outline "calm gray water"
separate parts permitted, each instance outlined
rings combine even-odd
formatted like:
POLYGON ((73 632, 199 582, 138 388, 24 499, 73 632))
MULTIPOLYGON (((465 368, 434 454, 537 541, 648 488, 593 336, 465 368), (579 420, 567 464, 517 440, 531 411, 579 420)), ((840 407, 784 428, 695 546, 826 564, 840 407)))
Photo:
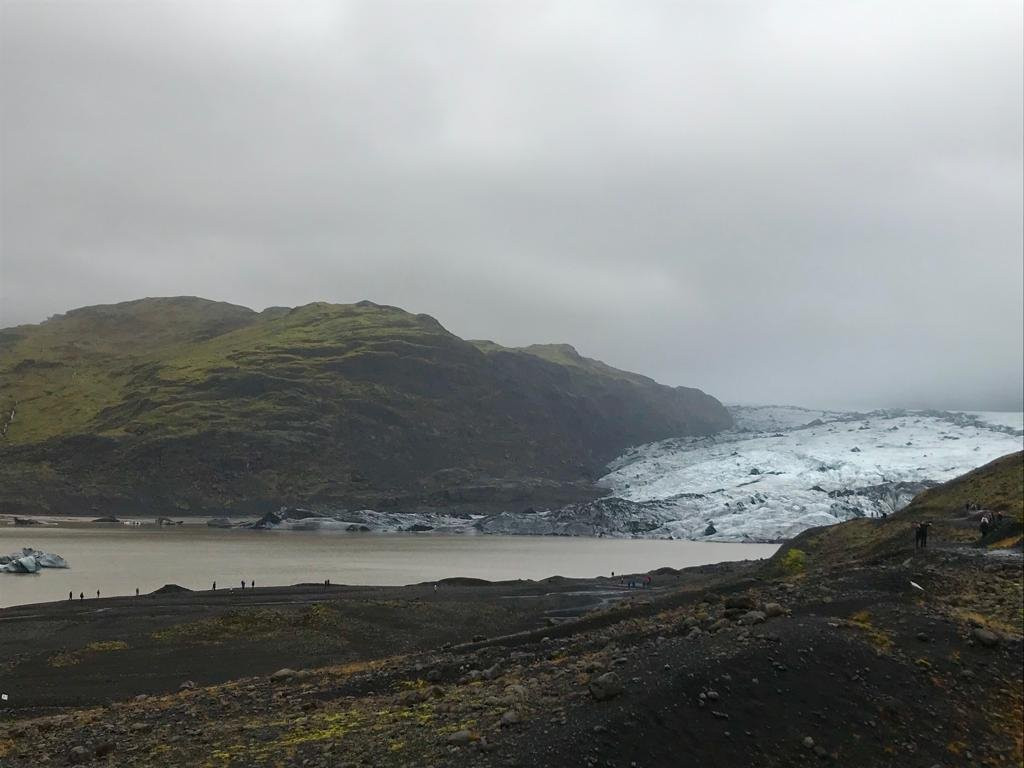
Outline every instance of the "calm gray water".
POLYGON ((459 575, 494 580, 522 578, 537 579, 555 575, 578 577, 646 571, 664 566, 683 567, 725 561, 771 557, 778 545, 622 539, 414 534, 360 534, 212 529, 200 524, 169 528, 87 524, 42 528, 0 527, 0 554, 29 546, 66 557, 71 569, 45 569, 38 575, 0 574, 0 606, 66 599, 69 591, 94 597, 98 588, 103 596, 132 595, 137 586, 144 594, 171 582, 193 589, 209 589, 214 580, 220 587, 238 586, 240 579, 255 580, 258 587, 330 580, 336 584, 401 585, 459 575))

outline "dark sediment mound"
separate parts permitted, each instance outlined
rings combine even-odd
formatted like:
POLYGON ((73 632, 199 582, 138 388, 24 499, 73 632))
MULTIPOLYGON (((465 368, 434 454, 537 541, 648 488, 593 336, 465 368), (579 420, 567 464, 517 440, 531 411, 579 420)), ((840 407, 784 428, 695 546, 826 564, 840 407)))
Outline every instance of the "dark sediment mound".
POLYGON ((649 572, 653 575, 671 575, 675 576, 680 574, 682 572, 680 570, 670 567, 662 567, 649 572))
POLYGON ((176 584, 166 584, 149 594, 156 595, 169 595, 187 593, 194 591, 176 584))

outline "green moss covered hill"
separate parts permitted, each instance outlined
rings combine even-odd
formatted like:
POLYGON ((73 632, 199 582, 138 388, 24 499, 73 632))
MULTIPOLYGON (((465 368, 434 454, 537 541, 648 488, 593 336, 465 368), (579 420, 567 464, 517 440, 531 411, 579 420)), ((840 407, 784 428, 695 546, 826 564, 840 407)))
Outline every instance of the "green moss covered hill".
POLYGON ((717 400, 695 389, 669 387, 582 357, 565 344, 514 349, 457 338, 432 318, 366 302, 353 305, 318 304, 261 311, 195 298, 159 298, 73 310, 43 323, 0 330, 0 512, 185 512, 257 511, 281 504, 393 507, 551 503, 593 496, 592 482, 607 461, 630 445, 676 435, 709 433, 730 426, 730 416, 717 400))

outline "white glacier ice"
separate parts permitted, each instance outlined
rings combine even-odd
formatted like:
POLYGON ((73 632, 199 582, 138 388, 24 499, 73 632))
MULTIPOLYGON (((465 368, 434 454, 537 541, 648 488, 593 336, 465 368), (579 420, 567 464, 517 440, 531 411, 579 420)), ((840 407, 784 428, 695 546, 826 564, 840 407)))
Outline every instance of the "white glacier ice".
POLYGON ((617 497, 641 504, 663 523, 643 535, 726 541, 771 541, 789 538, 810 527, 833 523, 859 516, 876 516, 903 507, 917 492, 931 484, 945 481, 999 457, 1024 448, 1024 413, 999 414, 933 411, 876 411, 868 413, 812 410, 777 406, 731 406, 736 428, 710 437, 672 439, 633 448, 610 464, 608 474, 599 482, 617 497))
POLYGON ((245 527, 354 532, 422 532, 671 538, 723 541, 771 542, 791 538, 805 529, 863 516, 877 516, 900 509, 922 490, 1024 447, 1023 414, 974 413, 935 411, 874 411, 869 413, 776 406, 732 406, 735 428, 709 437, 676 438, 635 447, 611 462, 600 484, 609 491, 606 497, 557 508, 454 516, 439 511, 395 512, 282 508, 245 527))

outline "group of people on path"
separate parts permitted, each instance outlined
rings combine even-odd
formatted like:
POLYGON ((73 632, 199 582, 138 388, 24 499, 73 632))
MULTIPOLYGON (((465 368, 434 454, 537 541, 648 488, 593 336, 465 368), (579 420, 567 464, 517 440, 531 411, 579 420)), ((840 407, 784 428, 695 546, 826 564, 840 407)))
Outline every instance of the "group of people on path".
MULTIPOLYGON (((244 579, 240 581, 240 589, 245 591, 247 582, 244 579)), ((255 581, 251 579, 248 583, 248 587, 250 590, 255 588, 255 581)), ((326 590, 330 585, 330 579, 325 579, 323 584, 326 590)), ((72 602, 74 598, 73 591, 69 591, 68 600, 72 602)), ((213 592, 217 591, 217 582, 214 581, 211 588, 213 592)), ((135 587, 135 597, 140 596, 140 591, 138 587, 135 587)), ((84 592, 80 592, 79 597, 79 601, 84 601, 84 592)), ((100 598, 101 594, 100 590, 96 590, 96 598, 100 598)))
MULTIPOLYGON (((640 588, 647 589, 651 587, 653 580, 651 574, 646 574, 639 580, 635 577, 630 577, 629 581, 627 582, 624 577, 620 576, 619 581, 619 585, 629 589, 635 589, 640 588)), ((612 571, 610 575, 614 578, 616 572, 612 571)))
MULTIPOLYGON (((990 512, 983 510, 979 523, 979 531, 982 538, 1003 521, 1004 515, 1002 511, 990 512)), ((919 521, 914 524, 915 542, 915 549, 927 548, 929 528, 933 525, 930 521, 919 521)), ((965 505, 965 512, 979 511, 980 507, 975 503, 968 501, 965 505)))
MULTIPOLYGON (((69 591, 68 601, 72 601, 74 599, 73 592, 69 591)), ((84 592, 80 592, 79 599, 84 602, 84 592)), ((100 590, 96 590, 96 598, 100 598, 101 595, 100 590)), ((138 588, 136 588, 136 597, 139 593, 138 588)))

